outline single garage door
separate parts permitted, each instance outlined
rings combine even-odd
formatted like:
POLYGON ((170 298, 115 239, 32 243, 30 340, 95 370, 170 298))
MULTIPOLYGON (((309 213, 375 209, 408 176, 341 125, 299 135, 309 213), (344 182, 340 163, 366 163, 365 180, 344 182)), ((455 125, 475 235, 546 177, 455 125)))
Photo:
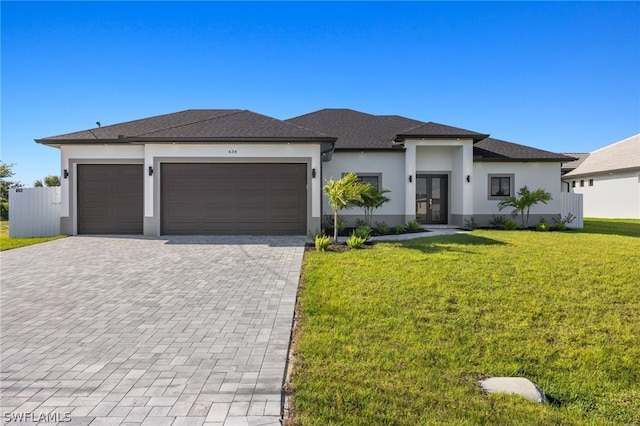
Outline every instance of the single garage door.
POLYGON ((92 164, 90 165, 77 165, 78 181, 78 234, 143 234, 143 191, 144 175, 143 166, 139 164, 92 164))
POLYGON ((262 164, 163 163, 161 170, 161 221, 163 234, 176 235, 246 234, 251 235, 294 235, 306 233, 306 207, 307 201, 306 178, 307 164, 274 163, 262 164))

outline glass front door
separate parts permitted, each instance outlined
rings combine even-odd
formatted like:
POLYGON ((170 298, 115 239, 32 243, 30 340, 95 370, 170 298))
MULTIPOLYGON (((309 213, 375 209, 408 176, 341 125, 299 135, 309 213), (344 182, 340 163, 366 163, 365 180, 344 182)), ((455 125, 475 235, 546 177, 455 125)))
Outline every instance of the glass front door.
POLYGON ((416 218, 418 222, 425 224, 447 224, 448 220, 448 212, 447 208, 448 204, 448 175, 425 175, 416 175, 416 218))

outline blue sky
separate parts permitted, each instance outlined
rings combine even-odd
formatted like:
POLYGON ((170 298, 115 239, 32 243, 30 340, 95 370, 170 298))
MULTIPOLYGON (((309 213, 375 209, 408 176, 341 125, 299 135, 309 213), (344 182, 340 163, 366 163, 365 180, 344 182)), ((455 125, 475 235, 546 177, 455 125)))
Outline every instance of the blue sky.
POLYGON ((1 160, 14 164, 15 178, 28 186, 47 175, 60 173, 59 150, 34 143, 33 139, 95 127, 96 120, 105 125, 193 108, 241 108, 283 119, 325 108, 350 108, 374 114, 396 114, 424 121, 433 121, 485 133, 501 139, 558 152, 588 152, 640 132, 640 2, 442 2, 376 3, 124 2, 1 2, 1 160))

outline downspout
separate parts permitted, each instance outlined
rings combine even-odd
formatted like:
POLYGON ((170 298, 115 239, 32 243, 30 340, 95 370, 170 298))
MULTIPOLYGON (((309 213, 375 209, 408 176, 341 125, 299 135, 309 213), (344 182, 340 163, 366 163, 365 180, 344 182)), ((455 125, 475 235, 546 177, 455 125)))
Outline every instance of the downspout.
POLYGON ((323 163, 331 161, 334 150, 335 142, 330 143, 323 143, 322 146, 323 148, 330 144, 330 146, 325 149, 321 149, 321 161, 319 177, 320 181, 319 183, 320 187, 320 210, 321 208, 320 217, 320 230, 322 230, 324 219, 324 201, 323 192, 324 172, 324 168, 323 163))

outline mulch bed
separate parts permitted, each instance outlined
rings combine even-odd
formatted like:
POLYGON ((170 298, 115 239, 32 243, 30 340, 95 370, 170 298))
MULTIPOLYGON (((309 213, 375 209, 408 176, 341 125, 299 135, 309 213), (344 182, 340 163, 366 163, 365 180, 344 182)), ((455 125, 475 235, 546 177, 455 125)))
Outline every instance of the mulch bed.
MULTIPOLYGON (((327 251, 338 252, 347 251, 352 249, 348 247, 346 243, 331 243, 326 250, 327 251)), ((305 251, 316 251, 315 244, 313 243, 305 243, 305 251)), ((364 244, 358 249, 370 249, 374 247, 374 242, 368 242, 364 244)))
MULTIPOLYGON (((330 244, 326 250, 327 251, 339 252, 351 250, 352 249, 347 246, 346 242, 342 242, 338 243, 334 243, 330 244)), ((370 249, 374 247, 375 241, 368 241, 359 248, 362 249, 370 249)), ((315 245, 313 242, 305 243, 305 251, 315 251, 315 245)), ((348 229, 348 230, 341 232, 338 236, 348 237, 353 229, 348 229)), ((432 231, 422 229, 418 231, 404 232, 407 233, 427 233, 432 231)), ((392 235, 397 235, 395 234, 379 234, 375 232, 371 236, 392 235)))

